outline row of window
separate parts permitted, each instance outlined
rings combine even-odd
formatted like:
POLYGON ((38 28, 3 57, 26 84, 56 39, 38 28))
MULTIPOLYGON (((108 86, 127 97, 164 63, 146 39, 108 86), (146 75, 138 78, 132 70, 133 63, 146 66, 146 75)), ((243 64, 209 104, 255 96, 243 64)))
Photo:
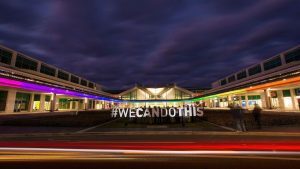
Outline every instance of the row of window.
MULTIPOLYGON (((270 70, 274 68, 278 67, 282 65, 282 62, 280 56, 278 56, 276 57, 263 63, 264 72, 265 71, 270 70)), ((284 54, 284 58, 286 63, 290 63, 296 61, 300 61, 300 48, 298 48, 290 52, 284 54)), ((226 79, 226 78, 221 80, 221 85, 225 85, 225 84, 233 82, 247 77, 247 73, 245 69, 244 71, 237 73, 236 76, 234 75, 231 76, 226 79)), ((257 65, 252 67, 248 69, 248 73, 250 77, 251 76, 258 74, 262 72, 262 68, 260 64, 257 65)))
MULTIPOLYGON (((24 69, 30 70, 37 71, 38 67, 38 62, 32 60, 25 57, 25 56, 18 54, 17 55, 15 66, 19 68, 24 69)), ((11 64, 12 56, 12 52, 8 51, 9 50, 1 49, 0 47, 0 62, 6 64, 10 65, 11 64)), ((44 64, 41 64, 40 71, 40 73, 55 77, 56 71, 56 69, 51 67, 44 64)), ((69 74, 60 70, 58 70, 58 72, 57 77, 63 80, 69 81, 69 74)), ((80 82, 80 83, 82 86, 86 86, 92 88, 94 88, 94 83, 90 82, 86 82, 88 81, 82 79, 80 82)), ((71 75, 70 81, 74 83, 79 84, 79 78, 75 76, 71 75)))
MULTIPOLYGON (((28 93, 17 92, 15 96, 16 96, 14 104, 14 108, 14 112, 29 111, 31 105, 33 110, 39 110, 41 107, 42 97, 41 99, 41 94, 36 94, 32 95, 28 93), (30 105, 31 100, 32 96, 33 97, 33 101, 30 105)), ((83 109, 83 100, 81 99, 76 100, 72 99, 63 98, 59 98, 59 103, 58 108, 61 109, 75 109, 76 107, 74 102, 71 101, 78 101, 78 109, 83 109)), ((0 111, 5 111, 6 107, 6 105, 11 104, 13 104, 9 102, 7 98, 8 94, 8 91, 4 91, 0 90, 0 111)), ((49 95, 45 95, 44 102, 44 110, 50 110, 50 106, 51 96, 49 95)), ((88 109, 95 109, 96 101, 92 100, 88 100, 88 109)))
MULTIPOLYGON (((291 97, 291 90, 283 90, 281 91, 283 96, 284 97, 291 97)), ((261 96, 259 95, 249 95, 248 98, 248 100, 257 100, 261 99, 261 96)), ((278 97, 277 92, 280 92, 278 91, 271 91, 270 94, 272 98, 276 98, 278 97)), ((297 88, 295 89, 294 90, 296 96, 300 96, 300 88, 297 88)), ((220 102, 226 102, 227 100, 227 98, 224 98, 220 99, 220 102)), ((246 100, 246 96, 241 96, 241 100, 246 100)), ((240 100, 238 99, 232 99, 235 100, 240 100)))

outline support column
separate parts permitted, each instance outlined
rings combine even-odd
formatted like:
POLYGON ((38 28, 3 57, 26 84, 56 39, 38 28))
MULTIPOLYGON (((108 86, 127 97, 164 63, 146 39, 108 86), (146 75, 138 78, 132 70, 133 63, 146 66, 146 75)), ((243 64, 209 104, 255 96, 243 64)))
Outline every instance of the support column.
POLYGON ((34 93, 30 93, 30 96, 29 107, 28 111, 31 112, 33 112, 33 108, 34 98, 34 93))
POLYGON ((295 110, 299 110, 299 108, 297 104, 297 101, 295 91, 294 89, 290 89, 292 102, 293 108, 295 110))
POLYGON ((75 110, 78 110, 79 108, 79 104, 78 106, 79 102, 80 101, 76 101, 74 102, 75 106, 75 110))
POLYGON ((41 62, 39 61, 37 65, 37 71, 40 72, 41 66, 41 62))
POLYGON ((9 89, 8 92, 7 98, 6 102, 5 113, 13 113, 14 111, 15 102, 16 98, 16 90, 14 89, 9 89))
POLYGON ((51 103, 49 104, 51 104, 50 108, 50 112, 54 112, 56 109, 55 110, 56 106, 56 98, 57 100, 56 95, 54 92, 51 96, 51 103))
POLYGON ((86 98, 84 98, 84 110, 87 110, 88 108, 88 99, 86 98))
POLYGON ((74 101, 70 101, 70 106, 69 110, 74 110, 75 108, 76 107, 72 105, 75 105, 75 102, 74 101), (74 107, 74 108, 73 109, 73 107, 74 107))
POLYGON ((239 95, 238 96, 239 101, 238 101, 240 106, 242 107, 242 97, 243 96, 239 95))
POLYGON ((12 56, 11 63, 10 65, 14 67, 16 62, 17 54, 17 52, 13 52, 12 56))
POLYGON ((266 108, 268 109, 272 109, 271 108, 270 98, 269 91, 265 89, 264 92, 265 100, 266 104, 266 108))
POLYGON ((247 110, 249 108, 248 95, 249 94, 245 94, 245 96, 246 108, 247 110))
POLYGON ((278 100, 279 108, 283 110, 284 108, 284 103, 282 90, 278 90, 277 92, 277 96, 278 100))
POLYGON ((46 95, 42 94, 40 96, 40 105, 39 112, 44 112, 45 110, 45 96, 46 95))

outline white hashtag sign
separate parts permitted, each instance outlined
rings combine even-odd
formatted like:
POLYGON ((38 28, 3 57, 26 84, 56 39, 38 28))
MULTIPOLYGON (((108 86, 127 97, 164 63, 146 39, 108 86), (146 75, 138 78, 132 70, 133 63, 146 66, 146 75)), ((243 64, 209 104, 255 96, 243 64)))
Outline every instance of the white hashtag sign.
POLYGON ((117 108, 113 108, 112 111, 111 116, 112 118, 117 117, 118 109, 117 108))

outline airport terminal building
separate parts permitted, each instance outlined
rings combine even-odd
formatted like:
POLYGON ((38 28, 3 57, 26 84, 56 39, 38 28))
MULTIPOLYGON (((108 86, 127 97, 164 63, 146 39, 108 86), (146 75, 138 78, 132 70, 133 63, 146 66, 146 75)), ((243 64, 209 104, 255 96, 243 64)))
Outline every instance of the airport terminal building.
POLYGON ((0 46, 0 112, 4 113, 25 112, 45 112, 77 110, 109 109, 117 100, 110 94, 102 91, 102 86, 86 79, 56 67, 35 59, 26 55, 3 46, 0 46))
POLYGON ((203 96, 193 99, 193 101, 199 102, 207 107, 216 108, 223 108, 228 107, 229 104, 238 104, 245 108, 253 108, 254 104, 258 104, 265 109, 283 111, 299 111, 300 103, 300 46, 297 46, 267 59, 261 62, 229 75, 212 83, 212 89, 205 92, 203 96))
POLYGON ((229 75, 212 83, 212 88, 208 90, 190 90, 180 87, 175 84, 157 87, 149 86, 137 85, 127 90, 116 93, 104 92, 102 86, 85 78, 56 67, 14 50, 8 48, 4 46, 0 46, 0 113, 19 113, 65 111, 92 110, 110 109, 115 106, 124 107, 152 107, 156 106, 165 107, 177 107, 185 105, 196 105, 211 108, 227 108, 230 103, 238 104, 245 108, 251 109, 254 104, 258 104, 265 109, 269 110, 288 111, 295 111, 299 112, 300 102, 300 45, 271 57, 268 59, 229 75))
POLYGON ((190 99, 194 97, 195 93, 184 88, 180 87, 175 84, 171 84, 171 85, 162 86, 158 87, 147 87, 139 85, 135 85, 134 87, 120 93, 117 96, 119 99, 124 100, 123 107, 155 107, 153 106, 160 107, 177 107, 185 105, 189 105, 193 103, 190 99))

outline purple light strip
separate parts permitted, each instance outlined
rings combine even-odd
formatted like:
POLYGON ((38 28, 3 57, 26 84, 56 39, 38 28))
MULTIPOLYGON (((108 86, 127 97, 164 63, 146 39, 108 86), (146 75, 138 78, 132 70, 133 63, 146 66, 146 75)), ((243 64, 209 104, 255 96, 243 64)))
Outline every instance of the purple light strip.
POLYGON ((33 91, 37 91, 50 93, 61 94, 71 96, 87 98, 98 100, 108 101, 121 102, 118 100, 109 98, 101 96, 92 95, 78 92, 62 89, 54 87, 52 87, 36 84, 25 82, 4 78, 0 78, 0 86, 23 89, 33 91))

